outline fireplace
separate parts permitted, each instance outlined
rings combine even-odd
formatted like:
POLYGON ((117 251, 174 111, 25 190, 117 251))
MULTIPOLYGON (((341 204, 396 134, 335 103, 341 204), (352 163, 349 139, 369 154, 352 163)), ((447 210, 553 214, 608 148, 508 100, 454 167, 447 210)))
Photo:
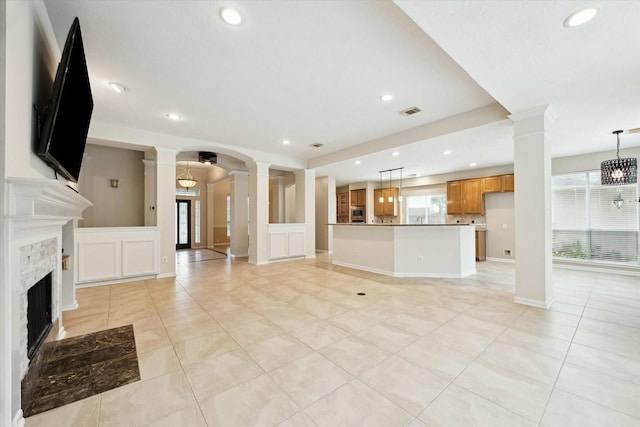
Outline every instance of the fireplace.
POLYGON ((28 290, 27 297, 28 301, 27 308, 27 331, 28 335, 27 348, 28 350, 27 355, 30 361, 43 342, 52 326, 52 273, 49 273, 41 279, 33 286, 28 290))
POLYGON ((10 346, 3 355, 10 355, 2 375, 5 385, 0 402, 0 425, 4 422, 5 411, 11 414, 14 426, 24 425, 21 406, 23 392, 29 393, 37 383, 39 360, 44 360, 49 347, 46 341, 59 339, 64 336, 64 327, 62 323, 62 307, 73 307, 75 300, 73 276, 62 272, 62 248, 70 250, 64 252, 73 256, 73 220, 81 218, 82 211, 92 203, 56 180, 52 179, 17 177, 7 177, 5 181, 7 198, 8 253, 12 254, 7 259, 9 291, 10 298, 3 307, 10 307, 10 311, 0 310, 0 317, 8 324, 3 325, 11 334, 10 346), (62 230, 69 223, 68 232, 62 230), (4 377, 5 372, 9 373, 9 378, 4 377))

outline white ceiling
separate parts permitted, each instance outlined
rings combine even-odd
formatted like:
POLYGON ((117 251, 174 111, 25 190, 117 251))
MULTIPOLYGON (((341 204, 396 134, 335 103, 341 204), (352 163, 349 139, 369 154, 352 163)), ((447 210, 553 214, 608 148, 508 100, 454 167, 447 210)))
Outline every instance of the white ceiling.
MULTIPOLYGON (((435 174, 467 169, 472 161, 480 168, 513 162, 512 128, 507 115, 550 103, 558 117, 550 130, 553 157, 615 149, 614 129, 640 128, 640 1, 395 1, 204 1, 44 0, 60 47, 75 15, 80 18, 94 96, 95 107, 90 136, 104 139, 99 126, 116 126, 137 136, 142 131, 166 134, 180 140, 198 141, 198 147, 217 152, 223 148, 257 156, 276 153, 317 168, 317 175, 334 174, 338 183, 378 179, 378 170, 405 166, 404 174, 435 174), (568 14, 586 5, 598 5, 601 14, 583 27, 564 29, 561 23, 568 14), (238 8, 245 20, 239 27, 231 27, 219 20, 218 11, 224 4, 238 8), (122 94, 113 93, 105 84, 110 81, 121 82, 128 90, 122 94), (398 112, 414 105, 423 111, 408 118, 398 112), (182 122, 170 122, 164 115, 173 111, 185 116, 182 122), (378 97, 386 92, 395 95, 392 101, 384 104, 378 97), (279 143, 284 137, 293 141, 288 147, 279 143), (325 144, 320 148, 311 148, 312 143, 325 144), (453 153, 443 157, 444 149, 453 153)), ((623 147, 640 145, 640 134, 622 135, 623 147)), ((139 146, 153 145, 153 141, 140 141, 139 146)), ((172 148, 187 149, 178 142, 172 148)))

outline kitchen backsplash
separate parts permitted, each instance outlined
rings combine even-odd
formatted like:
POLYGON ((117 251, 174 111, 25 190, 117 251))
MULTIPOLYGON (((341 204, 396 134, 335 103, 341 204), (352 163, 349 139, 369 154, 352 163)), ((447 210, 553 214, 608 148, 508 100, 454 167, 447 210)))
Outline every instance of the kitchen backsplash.
POLYGON ((449 224, 457 224, 455 223, 468 224, 472 223, 479 224, 486 224, 486 217, 483 215, 446 215, 446 223, 449 224))

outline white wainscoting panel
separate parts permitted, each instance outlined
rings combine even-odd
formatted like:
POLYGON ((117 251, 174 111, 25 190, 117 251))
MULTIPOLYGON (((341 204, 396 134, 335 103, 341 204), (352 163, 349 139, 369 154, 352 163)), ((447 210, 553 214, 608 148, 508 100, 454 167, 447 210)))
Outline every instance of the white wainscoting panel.
POLYGON ((156 274, 158 271, 158 246, 159 240, 150 239, 148 240, 122 240, 122 277, 130 277, 156 274))
POLYGON ((277 260, 291 258, 305 257, 305 224, 301 223, 281 223, 279 224, 268 224, 269 246, 269 251, 268 256, 269 260, 277 260))
POLYGON ((304 232, 297 232, 293 231, 288 234, 288 243, 289 251, 288 256, 305 256, 305 239, 304 232))
POLYGON ((157 275, 159 271, 159 242, 160 236, 158 227, 99 227, 94 228, 75 228, 76 261, 76 284, 83 284, 113 281, 123 281, 130 278, 157 275))
POLYGON ((116 279, 120 277, 120 242, 116 241, 98 241, 96 242, 78 242, 77 252, 78 282, 90 282, 116 279))

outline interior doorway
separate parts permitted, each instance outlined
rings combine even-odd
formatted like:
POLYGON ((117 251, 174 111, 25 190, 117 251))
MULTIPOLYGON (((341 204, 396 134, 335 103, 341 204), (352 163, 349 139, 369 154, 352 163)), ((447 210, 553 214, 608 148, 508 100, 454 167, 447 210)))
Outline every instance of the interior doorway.
POLYGON ((191 249, 191 200, 176 200, 176 222, 175 233, 176 249, 191 249))

